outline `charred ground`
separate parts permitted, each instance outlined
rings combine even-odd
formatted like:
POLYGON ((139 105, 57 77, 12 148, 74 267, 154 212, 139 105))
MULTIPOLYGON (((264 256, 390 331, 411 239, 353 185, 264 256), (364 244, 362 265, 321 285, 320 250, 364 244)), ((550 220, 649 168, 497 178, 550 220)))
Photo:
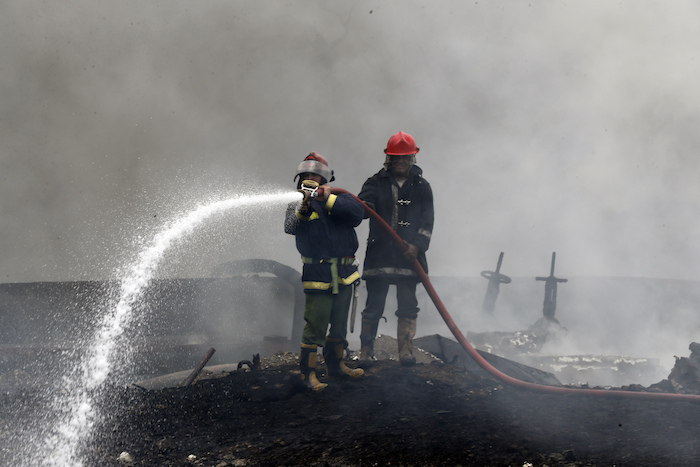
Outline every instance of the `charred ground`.
MULTIPOLYGON (((380 465, 429 466, 483 465, 488 466, 526 466, 695 465, 700 454, 700 405, 687 402, 654 402, 602 397, 556 396, 530 392, 504 385, 490 376, 438 361, 403 368, 395 360, 380 360, 364 366, 367 375, 359 381, 333 381, 325 391, 312 393, 299 384, 296 353, 279 353, 263 359, 258 369, 234 371, 217 378, 203 379, 188 387, 147 390, 136 387, 114 389, 117 395, 104 409, 108 416, 85 451, 86 465, 211 466, 347 466, 380 465)), ((625 388, 640 390, 674 390, 672 383, 665 381, 655 388, 625 388)))

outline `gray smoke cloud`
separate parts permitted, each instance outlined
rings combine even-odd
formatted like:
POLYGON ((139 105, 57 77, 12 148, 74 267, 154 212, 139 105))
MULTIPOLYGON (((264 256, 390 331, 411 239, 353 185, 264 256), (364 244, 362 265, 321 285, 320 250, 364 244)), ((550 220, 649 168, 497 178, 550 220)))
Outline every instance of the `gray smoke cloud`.
MULTIPOLYGON (((356 193, 365 179, 381 167, 386 140, 398 129, 412 133, 421 148, 418 160, 436 196, 436 225, 429 257, 432 275, 473 275, 493 267, 500 251, 505 251, 504 272, 513 276, 547 275, 551 252, 557 251, 557 274, 700 279, 700 252, 695 246, 700 188, 696 180, 698 136, 698 33, 694 23, 700 6, 689 1, 434 2, 86 1, 48 2, 11 0, 0 4, 0 153, 1 277, 4 282, 109 278, 133 252, 138 240, 155 232, 166 218, 215 196, 293 188, 292 178, 298 162, 312 149, 326 156, 337 173, 336 185, 356 193)), ((280 232, 283 206, 222 220, 200 235, 164 273, 198 275, 222 261, 261 256, 298 267, 293 241, 280 232)))

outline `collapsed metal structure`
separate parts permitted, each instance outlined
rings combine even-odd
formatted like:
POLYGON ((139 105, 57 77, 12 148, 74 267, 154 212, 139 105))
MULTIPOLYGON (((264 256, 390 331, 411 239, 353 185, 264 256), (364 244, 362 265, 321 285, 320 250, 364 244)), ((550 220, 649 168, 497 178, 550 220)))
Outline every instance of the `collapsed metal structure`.
MULTIPOLYGON (((522 381, 507 375, 494 367, 470 344, 455 323, 431 283, 427 275, 417 260, 414 260, 412 264, 426 290, 441 316, 457 341, 468 354, 485 370, 494 377, 503 382, 525 390, 558 395, 571 395, 601 397, 628 398, 647 400, 700 402, 700 396, 696 395, 665 393, 636 392, 619 390, 585 389, 549 386, 522 381)), ((333 188, 333 193, 342 193, 351 195, 355 200, 362 204, 369 216, 380 224, 395 241, 400 248, 406 249, 405 243, 391 227, 373 210, 365 203, 356 196, 346 190, 338 188, 333 188)), ((554 279, 553 272, 555 255, 553 257, 551 275, 554 279)))

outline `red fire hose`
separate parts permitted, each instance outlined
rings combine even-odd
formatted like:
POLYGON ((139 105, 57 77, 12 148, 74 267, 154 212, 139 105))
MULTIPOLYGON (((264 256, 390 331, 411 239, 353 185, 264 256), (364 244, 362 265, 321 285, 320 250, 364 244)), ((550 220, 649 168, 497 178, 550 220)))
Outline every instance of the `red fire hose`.
MULTIPOLYGON (((700 402, 700 396, 683 394, 638 392, 618 390, 590 389, 581 389, 577 388, 549 386, 526 382, 506 375, 491 365, 471 346, 454 322, 432 285, 427 275, 418 261, 414 259, 413 267, 441 316, 456 339, 466 352, 487 372, 502 382, 527 390, 552 394, 565 395, 579 395, 603 397, 631 398, 653 400, 700 402)), ((351 196, 363 206, 368 215, 379 223, 382 227, 403 250, 407 248, 405 243, 393 229, 372 209, 355 195, 341 188, 332 188, 332 194, 347 194, 351 196)))

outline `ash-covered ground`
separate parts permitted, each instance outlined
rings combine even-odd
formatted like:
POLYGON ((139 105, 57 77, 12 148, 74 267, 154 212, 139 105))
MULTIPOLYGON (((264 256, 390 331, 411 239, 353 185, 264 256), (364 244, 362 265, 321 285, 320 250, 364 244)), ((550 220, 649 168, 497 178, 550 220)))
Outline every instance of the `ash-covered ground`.
MULTIPOLYGON (((239 370, 201 378, 191 386, 147 390, 141 387, 115 388, 115 396, 103 409, 107 416, 83 454, 87 466, 359 466, 382 465, 421 466, 623 466, 696 465, 700 454, 700 403, 657 401, 571 395, 565 396, 531 392, 504 384, 484 372, 467 370, 462 366, 424 357, 414 367, 403 367, 394 359, 382 359, 363 366, 367 376, 357 381, 331 380, 329 388, 318 393, 305 390, 298 380, 297 353, 278 353, 262 360, 258 368, 251 371, 246 364, 239 370)), ((681 358, 668 379, 648 387, 634 386, 613 389, 697 393, 697 379, 692 360, 681 358)))

